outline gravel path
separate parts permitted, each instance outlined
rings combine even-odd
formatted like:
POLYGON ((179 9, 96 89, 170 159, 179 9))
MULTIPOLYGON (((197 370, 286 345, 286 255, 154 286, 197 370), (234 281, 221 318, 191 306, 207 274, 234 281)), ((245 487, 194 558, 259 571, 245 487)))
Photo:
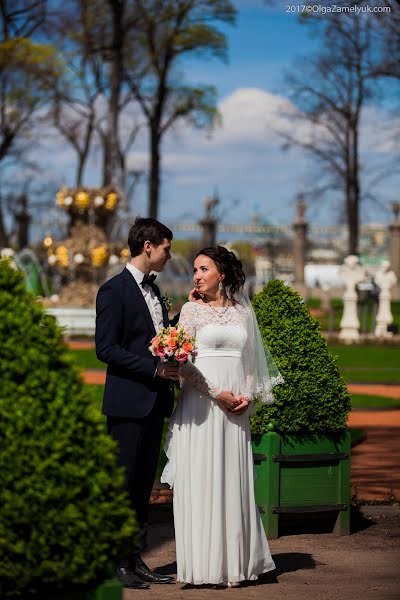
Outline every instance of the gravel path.
MULTIPOLYGON (((398 507, 366 507, 364 514, 355 514, 352 519, 353 535, 340 537, 327 533, 284 535, 278 539, 270 541, 270 548, 277 566, 277 570, 259 579, 257 583, 233 589, 217 589, 213 587, 189 587, 182 584, 151 586, 150 590, 124 590, 124 600, 169 600, 220 600, 224 598, 231 600, 269 600, 398 600, 400 593, 399 563, 400 559, 400 511, 398 507)), ((153 507, 152 528, 150 538, 150 548, 144 557, 148 565, 164 573, 176 575, 175 552, 171 506, 153 507)))

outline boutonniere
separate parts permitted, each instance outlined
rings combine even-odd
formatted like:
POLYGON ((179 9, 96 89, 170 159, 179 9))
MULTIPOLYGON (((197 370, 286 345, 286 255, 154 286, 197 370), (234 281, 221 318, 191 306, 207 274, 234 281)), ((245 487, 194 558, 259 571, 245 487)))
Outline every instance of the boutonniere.
POLYGON ((168 312, 171 309, 172 305, 172 300, 169 296, 165 295, 166 296, 162 296, 162 300, 168 312))

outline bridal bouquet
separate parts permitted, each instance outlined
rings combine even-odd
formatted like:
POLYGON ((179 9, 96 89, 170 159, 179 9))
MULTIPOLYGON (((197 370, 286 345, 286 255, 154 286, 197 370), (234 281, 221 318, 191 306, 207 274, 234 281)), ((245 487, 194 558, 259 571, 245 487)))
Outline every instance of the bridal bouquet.
POLYGON ((149 350, 153 356, 158 356, 162 360, 171 362, 186 363, 190 355, 194 354, 195 348, 195 338, 186 332, 183 327, 175 327, 169 326, 160 329, 156 336, 151 341, 149 348, 149 350))

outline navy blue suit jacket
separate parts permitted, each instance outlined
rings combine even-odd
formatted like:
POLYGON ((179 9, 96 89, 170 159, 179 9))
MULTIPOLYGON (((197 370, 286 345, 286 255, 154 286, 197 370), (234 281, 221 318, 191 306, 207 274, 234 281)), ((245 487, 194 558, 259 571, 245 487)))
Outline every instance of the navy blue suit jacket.
MULTIPOLYGON (((96 302, 96 352, 98 359, 107 364, 107 373, 103 401, 103 414, 116 417, 143 418, 151 412, 158 393, 165 406, 165 415, 170 416, 173 406, 173 397, 169 382, 154 375, 159 358, 152 356, 148 349, 151 340, 156 334, 152 318, 142 293, 132 274, 125 268, 122 272, 103 284, 98 291, 96 302)), ((168 326, 168 314, 157 287, 153 287, 160 300, 163 312, 164 326, 168 326)))

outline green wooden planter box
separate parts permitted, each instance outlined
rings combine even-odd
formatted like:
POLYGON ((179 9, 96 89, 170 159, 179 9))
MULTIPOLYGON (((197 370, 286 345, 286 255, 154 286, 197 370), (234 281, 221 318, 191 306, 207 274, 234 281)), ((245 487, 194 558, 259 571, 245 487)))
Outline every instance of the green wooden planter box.
POLYGON ((92 590, 81 590, 83 591, 75 590, 70 592, 59 590, 52 592, 41 593, 40 596, 30 597, 30 600, 122 600, 123 596, 123 588, 117 579, 113 578, 105 581, 96 588, 92 590))
POLYGON ((351 441, 349 432, 342 434, 279 434, 275 432, 269 432, 261 436, 253 436, 253 451, 255 471, 255 494, 267 538, 277 538, 279 534, 279 515, 331 513, 337 515, 334 531, 341 535, 350 534, 350 455, 351 441))

